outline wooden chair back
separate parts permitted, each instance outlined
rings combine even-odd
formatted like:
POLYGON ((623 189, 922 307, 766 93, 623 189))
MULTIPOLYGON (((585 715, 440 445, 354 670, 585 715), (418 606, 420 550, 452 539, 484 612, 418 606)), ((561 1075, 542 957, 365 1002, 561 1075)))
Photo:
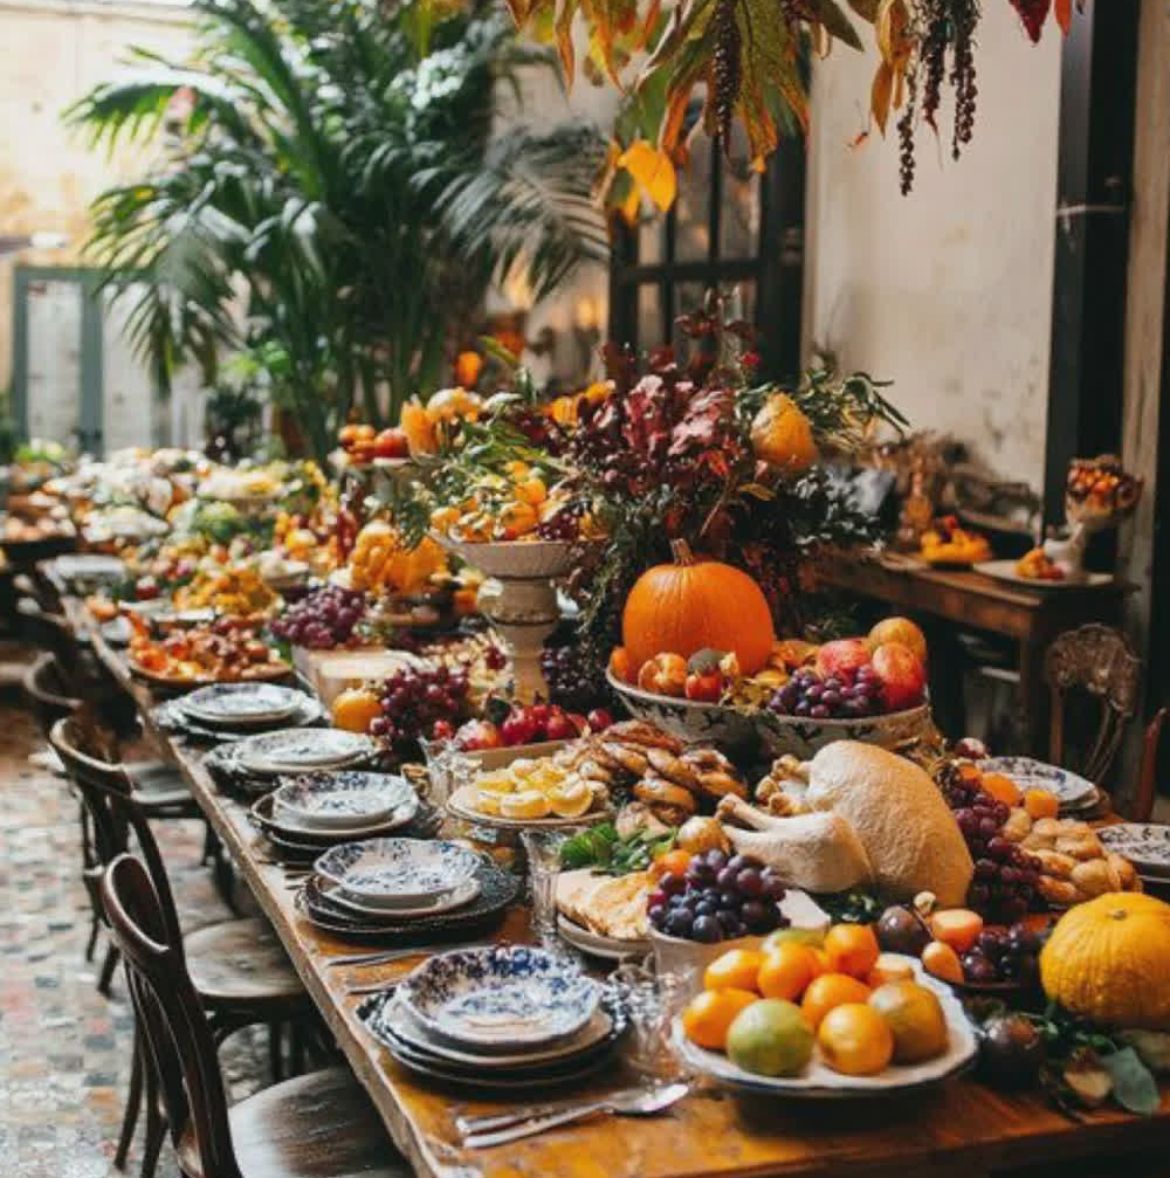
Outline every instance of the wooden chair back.
POLYGON ((164 901, 153 886, 152 873, 132 855, 120 854, 109 864, 102 880, 101 893, 113 937, 126 962, 128 985, 137 1016, 145 1031, 157 1072, 173 1141, 178 1144, 190 1128, 199 1157, 199 1173, 210 1178, 241 1178, 232 1143, 226 1095, 208 1020, 187 971, 180 944, 171 938, 164 901))
POLYGON ((63 615, 46 610, 40 602, 31 597, 21 597, 17 604, 18 625, 22 638, 32 645, 55 654, 62 672, 71 677, 75 674, 79 663, 79 652, 76 637, 63 615))
POLYGON ((1147 727, 1144 740, 1137 792, 1130 806, 1128 816, 1132 821, 1145 822, 1150 821, 1157 792, 1158 776, 1162 751, 1161 742, 1164 725, 1170 714, 1170 707, 1163 707, 1155 715, 1147 727))
POLYGON ((48 651, 38 656, 22 675, 22 691, 46 738, 57 721, 74 714, 82 707, 83 701, 70 693, 66 677, 62 672, 55 655, 48 651))
POLYGON ((1090 700, 1097 714, 1095 729, 1084 742, 1077 742, 1080 749, 1079 764, 1072 766, 1090 781, 1099 784, 1104 781, 1116 757, 1127 724, 1136 713, 1141 664, 1123 634, 1114 628, 1094 623, 1060 634, 1049 647, 1045 657, 1045 675, 1051 694, 1050 758, 1055 764, 1068 765, 1075 758, 1066 740, 1066 712, 1074 695, 1090 700))
POLYGON ((109 867, 115 858, 128 852, 135 846, 150 873, 154 891, 160 905, 170 941, 176 944, 181 955, 181 929, 164 862, 148 820, 134 794, 133 783, 124 766, 113 758, 114 744, 85 713, 56 721, 48 738, 64 764, 67 774, 78 790, 91 822, 95 863, 91 866, 99 872, 109 867))

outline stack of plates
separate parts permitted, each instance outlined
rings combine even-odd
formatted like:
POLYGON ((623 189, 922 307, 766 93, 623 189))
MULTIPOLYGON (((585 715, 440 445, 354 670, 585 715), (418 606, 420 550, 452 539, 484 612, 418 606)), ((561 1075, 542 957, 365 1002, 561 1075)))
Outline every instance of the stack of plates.
POLYGON ((487 1089, 516 1090, 577 1081, 606 1064, 625 1025, 624 1017, 599 984, 582 973, 574 963, 536 947, 499 945, 487 948, 463 949, 432 957, 406 978, 393 993, 380 994, 358 1012, 365 1025, 402 1065, 429 1078, 487 1089))
POLYGON ((978 765, 982 771, 1001 774, 1010 778, 1023 790, 1036 788, 1046 790, 1057 797, 1061 814, 1071 816, 1089 813, 1099 805, 1101 798, 1100 791, 1094 784, 1066 769, 1026 757, 1004 756, 982 760, 978 765))
POLYGON ((155 719, 161 726, 178 729, 187 734, 219 740, 235 740, 278 726, 285 729, 304 727, 320 722, 325 713, 318 701, 301 691, 267 682, 242 682, 210 685, 156 707, 155 719))
POLYGON ((367 736, 329 728, 286 728, 248 736, 219 746, 205 756, 204 764, 218 778, 253 794, 268 791, 274 778, 287 775, 353 768, 373 758, 379 749, 376 742, 367 736))
POLYGON ((478 854, 454 842, 401 838, 376 838, 336 845, 320 855, 298 898, 298 907, 318 926, 343 935, 370 937, 389 935, 433 935, 465 928, 499 915, 515 897, 519 881, 478 854))
POLYGON ((1160 892, 1170 888, 1170 825, 1151 823, 1122 823, 1097 829, 1098 838, 1108 851, 1119 854, 1132 863, 1143 882, 1160 892))

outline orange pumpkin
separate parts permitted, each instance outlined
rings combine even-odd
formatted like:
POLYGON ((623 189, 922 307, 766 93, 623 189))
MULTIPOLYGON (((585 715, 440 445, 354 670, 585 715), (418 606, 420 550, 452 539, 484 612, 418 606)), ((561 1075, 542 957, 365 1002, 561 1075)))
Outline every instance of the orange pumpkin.
POLYGON ((695 559, 685 541, 672 541, 673 563, 652 567, 638 579, 627 598, 622 619, 623 643, 633 667, 639 667, 660 652, 671 652, 686 658, 704 648, 735 653, 743 675, 752 675, 766 665, 775 637, 770 607, 759 585, 746 573, 722 562, 695 559))

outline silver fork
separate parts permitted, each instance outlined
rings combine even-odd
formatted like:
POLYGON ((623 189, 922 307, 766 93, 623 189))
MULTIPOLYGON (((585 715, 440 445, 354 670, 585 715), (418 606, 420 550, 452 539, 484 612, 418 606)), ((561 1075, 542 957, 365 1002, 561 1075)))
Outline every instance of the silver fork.
POLYGON ((471 1149, 488 1148, 539 1134, 556 1127, 603 1114, 634 1116, 648 1116, 662 1112, 688 1094, 690 1085, 681 1082, 662 1087, 636 1089, 614 1094, 597 1101, 575 1105, 522 1110, 518 1113, 478 1118, 459 1118, 455 1125, 463 1135, 463 1147, 471 1149))

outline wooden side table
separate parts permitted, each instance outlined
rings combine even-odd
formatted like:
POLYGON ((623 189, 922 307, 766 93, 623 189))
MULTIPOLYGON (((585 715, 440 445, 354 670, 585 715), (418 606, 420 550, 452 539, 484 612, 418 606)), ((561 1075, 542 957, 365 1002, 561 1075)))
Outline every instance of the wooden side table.
MULTIPOLYGON (((1120 618, 1123 599, 1135 587, 1117 579, 1105 585, 1035 591, 968 570, 944 570, 914 565, 893 565, 854 554, 838 554, 823 562, 819 570, 820 580, 827 586, 883 602, 897 611, 1002 635, 1017 642, 1020 698, 1027 751, 1038 757, 1047 756, 1047 691, 1043 677, 1044 652, 1057 634, 1090 621, 1114 623, 1120 618)), ((936 664, 931 669, 935 683, 946 669, 936 664)))

